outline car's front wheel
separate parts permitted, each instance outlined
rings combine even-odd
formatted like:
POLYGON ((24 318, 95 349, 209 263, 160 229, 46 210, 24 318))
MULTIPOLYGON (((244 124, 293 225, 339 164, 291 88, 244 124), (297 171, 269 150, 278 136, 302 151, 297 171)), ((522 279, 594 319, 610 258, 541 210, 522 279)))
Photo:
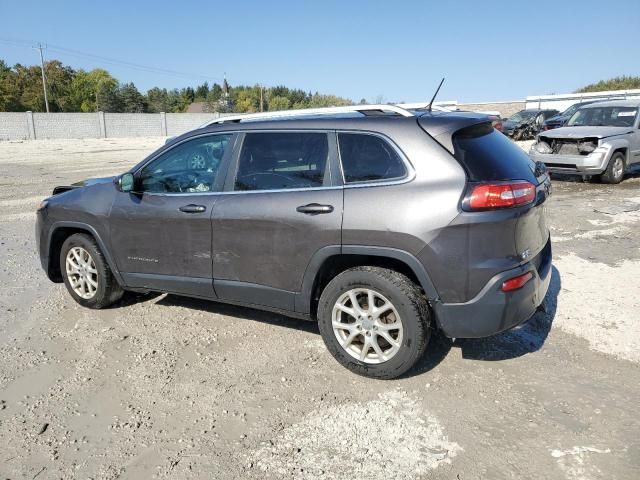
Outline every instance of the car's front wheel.
POLYGON ((625 166, 625 158, 622 152, 616 152, 610 159, 606 169, 600 177, 602 182, 610 184, 617 184, 621 182, 624 176, 625 166))
POLYGON ((62 246, 60 256, 60 267, 67 290, 76 302, 85 307, 95 309, 106 308, 119 300, 123 296, 123 291, 114 277, 107 263, 94 238, 89 235, 77 233, 67 238, 62 246))
POLYGON ((425 351, 429 338, 429 309, 425 298, 418 286, 405 276, 393 270, 367 266, 353 268, 338 275, 327 285, 321 296, 318 307, 319 328, 325 344, 334 357, 345 367, 358 374, 374 378, 389 379, 402 375, 416 363, 425 351))

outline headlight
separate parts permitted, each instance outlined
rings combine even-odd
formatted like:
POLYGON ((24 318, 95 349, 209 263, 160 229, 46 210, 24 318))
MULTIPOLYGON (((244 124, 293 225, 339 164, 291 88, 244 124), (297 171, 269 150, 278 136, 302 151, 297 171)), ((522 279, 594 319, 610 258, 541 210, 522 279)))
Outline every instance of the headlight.
POLYGON ((552 153, 552 149, 551 148, 546 142, 543 141, 539 141, 533 145, 532 146, 530 152, 531 153, 547 154, 551 154, 552 153))
POLYGON ((596 143, 590 142, 579 142, 577 145, 578 151, 582 154, 589 154, 595 151, 597 147, 596 143))
POLYGON ((48 203, 48 199, 45 199, 41 201, 37 209, 37 210, 41 210, 47 207, 48 203))
POLYGON ((605 157, 607 153, 607 149, 603 147, 599 147, 589 154, 588 155, 589 158, 593 160, 600 160, 605 157))

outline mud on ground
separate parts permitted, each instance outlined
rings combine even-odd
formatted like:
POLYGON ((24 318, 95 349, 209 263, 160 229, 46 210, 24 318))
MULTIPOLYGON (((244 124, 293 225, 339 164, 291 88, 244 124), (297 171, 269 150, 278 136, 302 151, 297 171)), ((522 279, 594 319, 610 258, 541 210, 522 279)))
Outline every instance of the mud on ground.
POLYGON ((554 194, 548 206, 554 245, 555 264, 546 313, 540 313, 522 329, 486 339, 451 342, 436 336, 418 367, 400 380, 382 382, 358 377, 341 368, 328 354, 313 324, 253 310, 165 295, 130 295, 119 307, 102 311, 84 310, 74 303, 61 285, 50 284, 40 268, 34 241, 34 208, 56 185, 121 172, 163 143, 163 138, 0 142, 0 451, 1 478, 256 478, 385 478, 474 479, 478 478, 593 479, 636 479, 640 470, 640 369, 640 174, 632 174, 618 187, 554 177, 554 194))

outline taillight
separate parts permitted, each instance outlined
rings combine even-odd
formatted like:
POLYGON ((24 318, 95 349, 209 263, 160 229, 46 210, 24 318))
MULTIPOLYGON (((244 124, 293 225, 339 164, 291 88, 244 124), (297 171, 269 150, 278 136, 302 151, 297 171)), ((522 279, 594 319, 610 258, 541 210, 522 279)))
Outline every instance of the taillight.
POLYGON ((501 289, 503 292, 507 292, 519 289, 523 287, 527 282, 533 278, 533 274, 531 272, 527 272, 527 273, 517 276, 503 282, 501 289))
POLYGON ((528 204, 534 201, 536 193, 536 189, 534 185, 529 182, 523 181, 518 182, 487 184, 483 184, 475 185, 463 204, 463 209, 472 211, 479 210, 486 210, 508 208, 528 204))

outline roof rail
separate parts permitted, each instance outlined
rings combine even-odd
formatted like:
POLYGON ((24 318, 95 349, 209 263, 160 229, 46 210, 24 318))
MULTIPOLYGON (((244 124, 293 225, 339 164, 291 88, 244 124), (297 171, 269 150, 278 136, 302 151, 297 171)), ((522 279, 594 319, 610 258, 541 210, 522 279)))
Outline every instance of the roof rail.
POLYGON ((383 112, 390 112, 395 113, 404 117, 411 117, 416 116, 411 112, 395 105, 361 105, 321 108, 301 109, 245 114, 240 114, 220 117, 205 123, 199 128, 215 124, 221 124, 229 122, 239 122, 247 120, 263 120, 314 115, 336 115, 334 114, 357 112, 362 113, 376 111, 383 112))

